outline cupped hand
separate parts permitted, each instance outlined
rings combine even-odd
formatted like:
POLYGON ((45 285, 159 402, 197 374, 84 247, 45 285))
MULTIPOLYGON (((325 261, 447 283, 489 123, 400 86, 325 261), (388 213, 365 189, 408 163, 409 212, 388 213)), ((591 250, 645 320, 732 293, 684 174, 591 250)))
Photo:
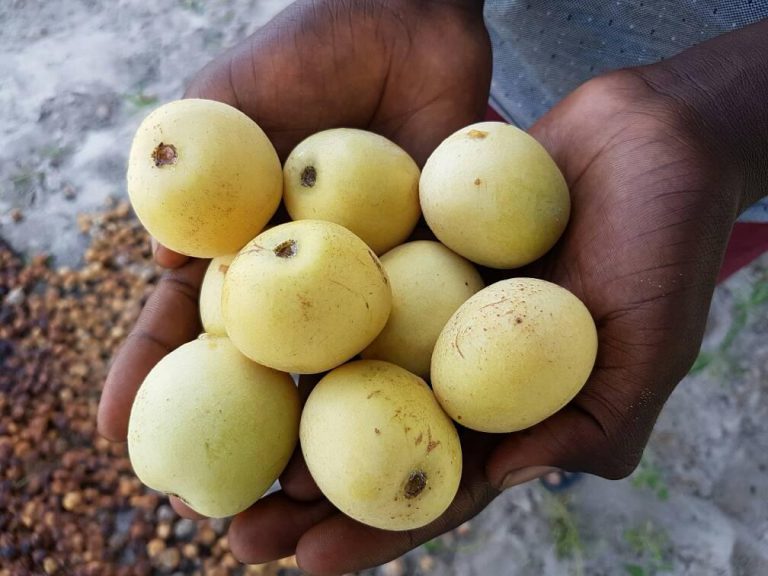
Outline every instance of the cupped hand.
MULTIPOLYGON (((480 118, 485 110, 490 80, 490 48, 480 12, 459 2, 357 2, 305 1, 295 3, 244 42, 215 60, 196 76, 185 96, 219 100, 243 110, 266 131, 282 160, 299 141, 318 131, 333 127, 363 127, 394 140, 422 164, 431 150, 451 132, 480 118)), ((115 441, 125 441, 130 408, 137 389, 149 370, 168 352, 197 336, 200 330, 196 300, 205 266, 158 247, 154 256, 160 264, 175 269, 163 277, 132 332, 115 359, 103 391, 98 417, 100 434, 115 441)))
POLYGON ((598 355, 592 375, 582 391, 566 408, 533 428, 507 437, 494 451, 487 464, 488 477, 495 486, 515 485, 531 466, 551 466, 616 479, 625 477, 636 468, 659 412, 672 390, 687 373, 699 350, 715 282, 740 201, 739 179, 731 158, 716 151, 714 136, 706 131, 706 122, 684 103, 657 90, 651 80, 653 67, 620 71, 590 81, 566 98, 531 129, 533 134, 546 146, 566 175, 572 197, 572 218, 562 240, 546 257, 531 267, 530 273, 569 288, 585 302, 596 322, 599 339, 598 355))
MULTIPOLYGON (((471 518, 506 487, 534 478, 554 467, 620 479, 635 468, 663 402, 688 369, 699 346, 716 275, 738 204, 736 185, 726 158, 716 156, 695 115, 678 102, 659 94, 639 71, 625 71, 590 81, 557 106, 531 130, 562 168, 571 189, 573 210, 567 232, 549 256, 515 275, 535 275, 568 287, 585 302, 597 322, 600 345, 595 370, 581 393, 561 412, 529 430, 509 435, 488 435, 461 430, 465 472, 457 499, 448 511, 432 524, 414 531, 388 532, 364 526, 339 513, 326 501, 312 481, 298 451, 281 478, 282 490, 265 498, 234 519, 228 536, 234 553, 245 562, 263 562, 296 553, 299 564, 313 574, 339 574, 385 562, 471 518)), ((201 71, 187 95, 221 100, 237 106, 261 124, 283 159, 294 145, 313 132, 335 126, 363 127, 386 135, 408 150, 420 164, 447 134, 481 117, 487 99, 490 53, 480 14, 459 2, 391 3, 297 3, 250 39, 201 71)), ((158 359, 198 334, 196 295, 205 265, 194 260, 165 275, 113 366, 100 404, 99 429, 108 438, 124 441, 130 407, 139 384, 158 359)), ((305 378, 301 385, 305 395, 313 381, 305 378)))
MULTIPOLYGON (((482 118, 486 108, 491 70, 490 47, 482 19, 480 3, 472 1, 388 2, 379 2, 298 1, 244 42, 209 64, 194 79, 185 96, 220 100, 243 110, 266 131, 282 160, 300 140, 318 131, 334 127, 359 127, 383 134, 407 150, 420 165, 441 140, 459 128, 482 118)), ((351 558, 353 566, 371 565, 408 550, 421 538, 401 532, 396 541, 379 542, 380 532, 346 522, 320 495, 297 452, 281 480, 283 490, 265 498, 235 520, 230 536, 236 553, 244 561, 265 561, 294 553, 305 532, 302 562, 309 569, 323 566, 325 530, 339 538, 352 537, 359 552, 351 558), (311 526, 320 527, 319 538, 312 538, 311 526)), ((100 402, 98 417, 99 433, 114 441, 125 441, 131 406, 138 387, 155 364, 170 351, 196 337, 200 331, 197 297, 207 262, 183 257, 161 246, 155 246, 155 261, 168 268, 142 312, 137 324, 114 359, 100 402)), ((482 473, 483 453, 476 449, 473 470, 479 472, 477 482, 468 478, 464 484, 481 487, 482 496, 465 490, 454 507, 453 517, 442 522, 440 531, 446 531, 484 506, 492 495, 482 473)), ((176 500, 171 501, 180 513, 193 517, 194 513, 176 500)), ((330 558, 326 570, 336 571, 340 558, 330 558)))
MULTIPOLYGON (((526 431, 505 435, 488 435, 460 429, 464 458, 464 476, 456 501, 442 517, 422 529, 390 533, 362 525, 334 510, 320 495, 298 453, 282 479, 284 492, 266 498, 235 519, 229 538, 233 550, 244 561, 261 562, 295 552, 300 566, 315 574, 339 574, 386 562, 474 516, 505 488, 536 478, 555 468, 591 473, 613 479, 625 477, 636 467, 656 418, 669 394, 687 372, 699 348, 710 300, 730 230, 739 208, 738 182, 728 158, 717 155, 698 118, 681 104, 655 91, 639 70, 616 73, 590 81, 559 104, 530 130, 554 156, 569 184, 573 204, 571 220, 563 238, 545 258, 513 274, 540 277, 565 286, 581 298, 593 314, 598 329, 599 351, 593 374, 579 395, 560 412, 526 431)), ((488 283, 508 276, 510 272, 485 270, 488 283)))

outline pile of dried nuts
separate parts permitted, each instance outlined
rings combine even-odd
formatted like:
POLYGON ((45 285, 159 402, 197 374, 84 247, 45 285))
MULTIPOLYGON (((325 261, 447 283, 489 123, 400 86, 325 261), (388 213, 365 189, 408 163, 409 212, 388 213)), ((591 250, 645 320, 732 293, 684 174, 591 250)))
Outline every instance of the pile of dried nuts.
POLYGON ((126 336, 158 278, 158 271, 152 263, 148 238, 126 203, 112 203, 104 213, 79 218, 80 229, 91 238, 82 269, 50 268, 44 255, 24 262, 0 241, 0 576, 35 574, 137 575, 148 574, 298 574, 293 558, 268 565, 242 567, 228 550, 225 521, 194 522, 177 517, 162 496, 143 487, 132 473, 125 445, 110 444, 96 432, 96 412, 101 388, 113 353, 126 336))

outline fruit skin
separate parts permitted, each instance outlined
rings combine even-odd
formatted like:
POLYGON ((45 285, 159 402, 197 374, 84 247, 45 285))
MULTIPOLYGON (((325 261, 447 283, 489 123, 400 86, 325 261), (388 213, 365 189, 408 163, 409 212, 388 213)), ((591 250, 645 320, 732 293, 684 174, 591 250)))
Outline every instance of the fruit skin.
POLYGON ((239 350, 253 360, 276 369, 296 373, 317 373, 336 367, 360 352, 376 337, 385 325, 391 309, 391 292, 386 275, 377 257, 365 243, 346 228, 330 222, 311 220, 301 220, 280 225, 265 231, 243 248, 233 261, 226 275, 222 297, 222 310, 227 333, 239 350))
POLYGON ((127 186, 131 202, 138 217, 147 230, 162 244, 180 253, 197 257, 210 258, 236 252, 261 231, 278 207, 282 193, 282 172, 278 157, 271 143, 259 126, 239 110, 219 102, 199 99, 185 99, 168 103, 154 110, 140 125, 134 138, 130 153, 127 174, 127 186), (169 144, 175 148, 175 155, 169 148, 169 144))
POLYGON ((385 327, 373 343, 362 352, 362 358, 379 359, 394 363, 423 378, 428 377, 432 352, 442 328, 459 306, 484 286, 482 279, 473 265, 438 242, 428 241, 414 241, 397 247, 382 256, 381 262, 389 278, 392 291, 392 311, 385 327))
POLYGON ((515 278, 495 283, 480 291, 461 306, 448 322, 440 335, 432 357, 431 380, 434 392, 445 411, 461 425, 483 432, 512 432, 532 426, 558 411, 578 393, 588 378, 594 364, 597 350, 597 335, 594 321, 584 304, 566 289, 545 281, 531 278, 515 278))
POLYGON ((424 381, 405 370, 387 362, 364 360, 349 363, 334 370, 324 377, 310 394, 302 414, 300 429, 301 447, 310 473, 325 496, 345 514, 365 524, 386 530, 409 530, 428 524, 442 514, 452 502, 458 490, 462 468, 461 446, 455 426, 442 410, 424 381))
POLYGON ((201 286, 199 298, 199 307, 203 331, 211 335, 218 335, 227 336, 221 311, 221 296, 225 275, 236 254, 229 254, 212 259, 207 269, 201 286))
POLYGON ((404 242, 413 230, 420 216, 418 189, 420 171, 413 159, 401 148, 381 135, 359 129, 337 128, 316 133, 298 144, 286 161, 284 168, 284 195, 286 207, 293 220, 316 219, 331 221, 344 226, 359 236, 379 255, 404 242))
POLYGON ((495 268, 516 268, 538 259, 552 247, 564 231, 569 218, 570 200, 567 185, 559 169, 547 152, 534 138, 516 127, 499 122, 484 122, 468 126, 456 132, 440 144, 426 162, 420 179, 420 203, 427 223, 440 241, 459 254, 478 264, 495 268))
POLYGON ((224 517, 234 515, 250 506, 271 486, 286 465, 296 445, 300 412, 298 392, 290 376, 254 363, 242 356, 226 337, 203 336, 182 346, 164 357, 146 377, 136 396, 129 421, 128 448, 134 470, 143 483, 156 490, 177 495, 196 511, 210 517, 224 517))

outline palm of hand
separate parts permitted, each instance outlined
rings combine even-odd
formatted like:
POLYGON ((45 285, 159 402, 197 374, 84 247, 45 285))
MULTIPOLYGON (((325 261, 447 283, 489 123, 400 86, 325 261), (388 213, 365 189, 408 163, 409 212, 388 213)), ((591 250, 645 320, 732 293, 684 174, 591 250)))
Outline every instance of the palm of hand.
POLYGON ((636 467, 657 415, 670 392, 687 372, 699 348, 711 294, 729 232, 722 211, 731 211, 735 219, 737 206, 724 204, 726 177, 720 173, 718 163, 674 104, 659 97, 634 73, 624 72, 590 81, 555 108, 531 130, 554 155, 569 183, 573 204, 571 220, 563 238, 551 253, 531 267, 530 273, 568 287, 586 303, 598 326, 599 348, 595 369, 585 388, 566 409, 531 430, 510 436, 489 459, 487 470, 492 481, 500 483, 506 471, 532 465, 545 465, 589 472, 610 478, 623 478, 636 467))

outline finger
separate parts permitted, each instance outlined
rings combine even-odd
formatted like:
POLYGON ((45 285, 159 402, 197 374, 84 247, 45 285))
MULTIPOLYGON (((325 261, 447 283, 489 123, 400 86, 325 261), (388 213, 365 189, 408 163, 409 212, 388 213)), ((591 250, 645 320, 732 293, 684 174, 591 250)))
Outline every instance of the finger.
POLYGON ((298 502, 291 499, 284 492, 276 492, 260 500, 248 509, 235 517, 230 526, 228 534, 228 541, 232 552, 241 562, 250 564, 261 563, 285 557, 294 554, 297 542, 306 531, 336 512, 335 508, 326 500, 310 503, 298 502))
POLYGON ((152 237, 151 240, 153 257, 156 263, 162 267, 172 269, 177 268, 184 264, 189 260, 188 256, 176 252, 160 244, 156 239, 152 237))
POLYGON ((311 476, 307 467, 301 450, 297 447, 288 464, 280 477, 280 485, 284 493, 294 500, 305 502, 317 501, 322 498, 322 493, 311 476))
MULTIPOLYGON (((306 465, 301 449, 298 446, 280 477, 281 488, 290 497, 299 501, 314 501, 322 498, 322 493, 312 478, 306 465)), ((325 374, 307 374, 299 376, 298 386, 301 404, 303 406, 312 390, 325 374)))
POLYGON ((640 459, 649 433, 659 409, 640 403, 622 408, 613 407, 605 408, 609 403, 604 396, 592 395, 594 388, 587 388, 570 404, 543 422, 527 430, 508 435, 489 457, 486 466, 486 474, 493 485, 502 490, 542 475, 552 467, 574 472, 581 471, 612 479, 624 478, 633 471, 640 459), (608 409, 614 416, 615 420, 601 415, 601 410, 608 409))
POLYGON ((161 358, 179 346, 195 338, 201 331, 198 308, 198 297, 200 285, 208 262, 203 260, 193 260, 176 270, 166 272, 146 304, 134 328, 119 351, 107 377, 98 409, 98 429, 101 435, 113 441, 122 441, 126 439, 128 422, 131 406, 137 390, 148 373, 161 358))
POLYGON ((187 505, 176 496, 170 496, 169 500, 171 506, 181 517, 193 520, 201 520, 206 518, 206 516, 200 514, 187 505))
POLYGON ((347 573, 382 564, 400 556, 417 546, 458 526, 474 516, 489 504, 498 493, 486 481, 477 481, 470 484, 462 485, 451 507, 440 517, 425 527, 408 531, 386 531, 362 524, 340 513, 334 515, 310 528, 300 539, 296 548, 297 562, 302 569, 317 576, 347 573))

